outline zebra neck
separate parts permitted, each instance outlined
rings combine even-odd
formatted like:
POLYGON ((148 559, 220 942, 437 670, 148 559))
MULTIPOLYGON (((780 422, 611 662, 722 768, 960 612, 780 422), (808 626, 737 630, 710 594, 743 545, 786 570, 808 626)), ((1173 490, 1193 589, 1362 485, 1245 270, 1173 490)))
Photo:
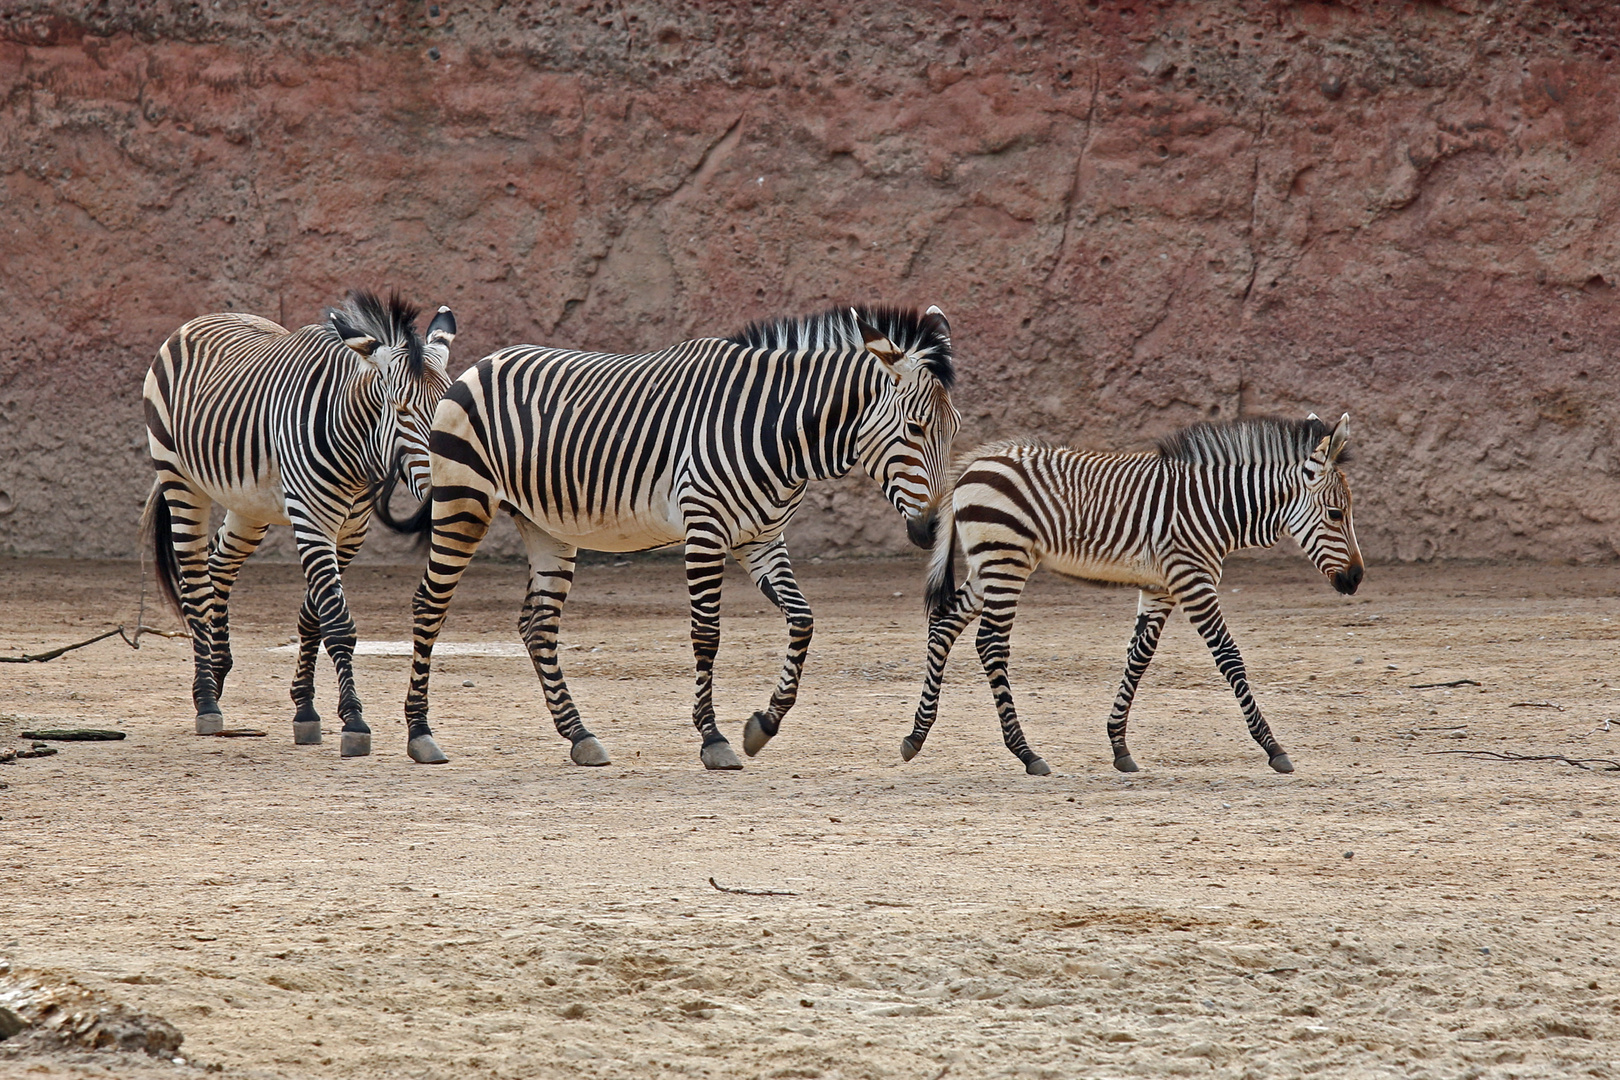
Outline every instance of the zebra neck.
POLYGON ((1190 466, 1182 476, 1186 487, 1184 504, 1205 519, 1203 524, 1228 554, 1238 550, 1273 547, 1285 530, 1286 511, 1298 496, 1297 463, 1242 462, 1190 466))

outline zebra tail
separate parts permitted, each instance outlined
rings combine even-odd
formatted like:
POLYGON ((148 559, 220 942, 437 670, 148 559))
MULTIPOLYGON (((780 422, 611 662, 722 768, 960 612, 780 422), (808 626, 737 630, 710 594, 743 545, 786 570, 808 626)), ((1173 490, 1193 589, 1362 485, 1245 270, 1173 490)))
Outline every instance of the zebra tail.
POLYGON ((955 577, 956 530, 954 516, 953 497, 947 496, 941 503, 926 582, 925 607, 931 621, 944 615, 952 607, 957 587, 955 577))
POLYGON ((156 577, 160 594, 182 623, 186 623, 180 598, 180 563, 174 547, 171 514, 167 503, 162 494, 161 479, 155 479, 142 516, 142 528, 153 555, 156 577))
POLYGON ((391 498, 403 476, 403 455, 397 457, 383 481, 379 484, 373 497, 373 513, 387 528, 397 533, 417 536, 420 547, 426 545, 432 522, 432 494, 431 489, 415 511, 402 519, 395 518, 390 509, 391 498))

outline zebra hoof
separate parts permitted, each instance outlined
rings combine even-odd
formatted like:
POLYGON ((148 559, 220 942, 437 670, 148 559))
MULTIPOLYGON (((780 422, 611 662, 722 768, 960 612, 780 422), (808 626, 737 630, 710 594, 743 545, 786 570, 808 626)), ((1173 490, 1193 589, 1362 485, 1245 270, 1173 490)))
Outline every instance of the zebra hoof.
POLYGON ((741 770, 743 766, 728 742, 722 740, 702 746, 700 757, 706 769, 713 771, 732 771, 741 770))
POLYGON ((1269 765, 1277 772, 1283 774, 1291 774, 1294 770, 1294 766, 1286 753, 1281 753, 1269 759, 1269 765))
POLYGON ((759 718, 764 714, 757 712, 746 722, 744 733, 744 751, 750 757, 756 756, 773 737, 773 734, 767 732, 759 718))
POLYGON ((413 761, 424 764, 443 764, 449 760, 444 754, 431 735, 424 734, 410 739, 407 748, 408 755, 413 761))
POLYGON ((1140 771, 1138 766, 1131 755, 1127 754, 1118 756, 1114 760, 1114 766, 1118 771, 1126 773, 1134 773, 1140 771))
POLYGON ((371 732, 344 731, 341 734, 340 753, 341 758, 363 757, 371 755, 371 732))
POLYGON ((572 745, 570 752, 570 758, 576 765, 596 767, 610 765, 610 757, 604 747, 595 736, 587 736, 572 745))
POLYGON ((1051 771, 1050 767, 1042 758, 1036 757, 1026 763, 1026 773, 1030 775, 1041 776, 1050 775, 1051 771))
POLYGON ((199 735, 212 735, 224 730, 224 722, 222 714, 218 712, 211 712, 207 713, 197 713, 195 720, 195 733, 199 735))
POLYGON ((293 726, 293 740, 295 745, 320 745, 322 741, 321 720, 312 721, 294 721, 293 726))
POLYGON ((921 745, 913 740, 911 737, 907 737, 902 740, 900 747, 901 756, 903 761, 909 761, 913 759, 921 749, 921 745))

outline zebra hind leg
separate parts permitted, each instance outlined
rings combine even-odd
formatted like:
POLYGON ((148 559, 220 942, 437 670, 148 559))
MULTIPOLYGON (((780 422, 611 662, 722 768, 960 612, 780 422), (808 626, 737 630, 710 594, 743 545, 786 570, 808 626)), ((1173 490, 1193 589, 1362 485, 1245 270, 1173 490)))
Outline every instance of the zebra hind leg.
POLYGON ((971 574, 956 592, 950 609, 930 621, 925 679, 915 716, 913 730, 901 743, 902 761, 909 761, 920 751, 937 716, 937 709, 945 666, 951 649, 960 635, 983 607, 983 597, 978 588, 976 580, 971 574))
POLYGON ((321 717, 314 704, 314 682, 321 638, 321 628, 312 597, 307 590, 298 617, 299 645, 290 695, 295 708, 293 720, 294 745, 318 745, 322 742, 321 717))
POLYGON ((209 573, 213 596, 210 644, 216 691, 222 697, 225 680, 233 665, 229 639, 228 603, 236 579, 245 560, 252 555, 268 532, 268 524, 249 521, 229 510, 210 547, 209 573))
POLYGON ((983 574, 985 597, 976 644, 981 661, 995 697, 1005 745, 1023 762, 1029 775, 1048 775, 1051 771, 1049 765, 1029 747, 1018 720, 1007 674, 1010 651, 1010 637, 1019 596, 1034 567, 1024 562, 1010 560, 990 565, 983 574))
POLYGON ((755 756, 778 733, 782 719, 795 703, 805 660, 813 633, 813 617, 809 604, 796 584, 783 539, 779 537, 765 543, 740 546, 734 553, 746 568, 763 595, 782 612, 786 620, 789 638, 783 671, 766 709, 755 712, 745 724, 744 749, 749 758, 755 756))
POLYGON ((1140 771, 1125 742, 1129 711, 1140 681, 1155 653, 1163 627, 1176 602, 1171 594, 1144 591, 1139 594, 1138 617, 1127 654, 1126 669, 1107 724, 1107 732, 1114 754, 1114 766, 1118 771, 1130 773, 1140 771))
POLYGON ((558 540, 520 516, 513 515, 526 549, 530 570, 529 586, 519 623, 520 631, 541 684, 547 705, 558 733, 571 742, 570 759, 581 766, 604 766, 610 764, 610 756, 599 740, 586 728, 561 672, 558 654, 560 617, 574 578, 578 548, 558 540))

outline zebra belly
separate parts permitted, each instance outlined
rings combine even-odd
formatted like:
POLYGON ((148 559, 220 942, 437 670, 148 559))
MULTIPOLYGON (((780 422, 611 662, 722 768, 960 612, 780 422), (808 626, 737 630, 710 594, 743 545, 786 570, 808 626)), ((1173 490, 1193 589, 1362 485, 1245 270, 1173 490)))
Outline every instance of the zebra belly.
POLYGON ((605 520, 589 521, 553 516, 524 507, 522 514, 550 536, 578 548, 609 552, 629 552, 647 550, 685 542, 685 529, 678 519, 673 521, 651 510, 605 520))
POLYGON ((193 484, 217 504, 249 521, 286 526, 291 523, 286 511, 285 497, 280 481, 276 479, 251 486, 226 487, 200 483, 194 480, 193 484))
POLYGON ((1049 569, 1061 575, 1088 581, 1161 590, 1164 586, 1163 574, 1143 560, 1131 559, 1120 560, 1047 553, 1042 562, 1049 569))

